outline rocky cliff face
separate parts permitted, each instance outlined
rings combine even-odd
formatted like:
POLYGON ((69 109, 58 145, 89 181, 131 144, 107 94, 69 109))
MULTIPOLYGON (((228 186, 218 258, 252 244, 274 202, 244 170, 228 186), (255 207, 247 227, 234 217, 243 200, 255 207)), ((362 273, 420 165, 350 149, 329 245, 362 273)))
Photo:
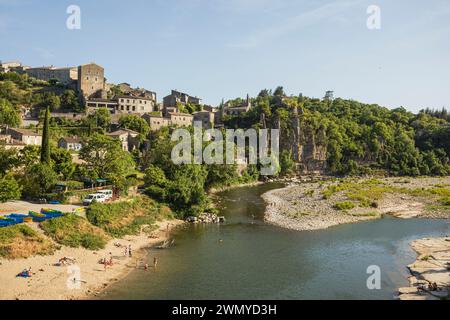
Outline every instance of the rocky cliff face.
POLYGON ((326 145, 317 144, 316 134, 311 129, 306 127, 302 128, 300 119, 302 116, 302 112, 299 113, 297 108, 294 108, 291 117, 291 121, 284 127, 279 124, 278 126, 281 130, 280 145, 280 150, 290 150, 294 160, 297 164, 297 170, 299 174, 323 174, 327 167, 327 149, 326 145))

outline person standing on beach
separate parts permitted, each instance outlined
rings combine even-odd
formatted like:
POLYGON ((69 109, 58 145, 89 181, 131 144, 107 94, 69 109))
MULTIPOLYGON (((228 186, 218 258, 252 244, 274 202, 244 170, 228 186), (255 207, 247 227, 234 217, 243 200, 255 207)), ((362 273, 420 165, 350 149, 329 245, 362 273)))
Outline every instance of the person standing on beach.
POLYGON ((154 257, 153 261, 154 269, 158 268, 157 267, 158 261, 157 257, 154 257))
POLYGON ((132 250, 131 245, 129 245, 128 250, 129 257, 132 257, 132 250))

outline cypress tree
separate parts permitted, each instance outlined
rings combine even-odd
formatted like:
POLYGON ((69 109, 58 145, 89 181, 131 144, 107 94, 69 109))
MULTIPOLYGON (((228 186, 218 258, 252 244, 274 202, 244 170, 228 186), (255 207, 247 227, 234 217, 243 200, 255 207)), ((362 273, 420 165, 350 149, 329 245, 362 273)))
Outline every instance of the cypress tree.
POLYGON ((41 149, 41 163, 45 163, 49 165, 50 165, 50 147, 49 138, 50 140, 49 133, 49 125, 50 111, 48 106, 46 109, 44 124, 43 129, 43 133, 41 149))

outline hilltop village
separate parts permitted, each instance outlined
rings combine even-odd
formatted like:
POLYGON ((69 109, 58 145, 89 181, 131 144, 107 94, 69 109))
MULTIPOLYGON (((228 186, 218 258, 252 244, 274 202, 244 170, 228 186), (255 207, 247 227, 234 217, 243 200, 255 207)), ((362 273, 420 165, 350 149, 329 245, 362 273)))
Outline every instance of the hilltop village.
MULTIPOLYGON (((70 264, 69 256, 82 261, 84 270, 96 270, 99 260, 88 251, 101 255, 113 252, 119 256, 124 248, 140 248, 150 244, 165 248, 170 245, 169 230, 184 220, 196 223, 223 223, 226 219, 220 215, 213 193, 224 188, 278 179, 293 185, 287 188, 266 193, 263 198, 267 204, 265 222, 296 230, 318 230, 339 224, 374 219, 388 213, 401 217, 448 218, 450 210, 449 166, 450 150, 450 116, 446 110, 423 109, 417 115, 402 108, 390 109, 376 105, 338 98, 329 90, 323 98, 310 98, 301 94, 287 95, 281 85, 273 90, 263 89, 255 98, 249 95, 221 102, 219 106, 205 105, 199 97, 176 90, 159 100, 155 92, 125 83, 113 84, 106 81, 104 68, 95 63, 66 68, 46 67, 28 67, 19 62, 0 62, 0 255, 2 272, 0 277, 6 288, 0 295, 9 299, 39 297, 39 289, 12 276, 24 262, 42 270, 42 262, 53 271, 33 274, 49 288, 49 297, 66 299, 83 297, 119 275, 127 266, 127 260, 101 259, 105 271, 113 265, 122 265, 99 277, 94 273, 86 275, 91 283, 74 296, 67 292, 65 269, 54 269, 54 254, 61 255, 60 265, 70 264), (274 175, 268 178, 261 175, 261 165, 245 161, 232 164, 192 164, 174 165, 170 155, 177 142, 171 140, 173 130, 182 127, 192 131, 194 122, 200 122, 203 129, 280 129, 280 153, 274 175), (51 280, 57 276, 61 283, 50 288, 51 280)), ((28 277, 33 273, 28 269, 19 274, 28 277)), ((446 286, 446 281, 436 281, 438 287, 446 286)), ((403 289, 407 293, 418 290, 415 284, 413 289, 403 289)), ((213 142, 204 141, 204 149, 213 142)), ((419 298, 429 297, 418 292, 419 298)))

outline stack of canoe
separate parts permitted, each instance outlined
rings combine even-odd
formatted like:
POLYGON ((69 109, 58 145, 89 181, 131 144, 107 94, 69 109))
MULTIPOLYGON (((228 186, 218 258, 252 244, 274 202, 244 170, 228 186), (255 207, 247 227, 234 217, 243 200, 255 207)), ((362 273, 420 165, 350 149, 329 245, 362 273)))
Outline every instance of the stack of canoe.
POLYGON ((60 211, 49 209, 41 209, 41 213, 30 211, 28 215, 22 214, 18 214, 16 213, 5 216, 0 216, 0 228, 14 225, 26 222, 42 222, 50 219, 57 218, 63 216, 63 213, 60 211))

